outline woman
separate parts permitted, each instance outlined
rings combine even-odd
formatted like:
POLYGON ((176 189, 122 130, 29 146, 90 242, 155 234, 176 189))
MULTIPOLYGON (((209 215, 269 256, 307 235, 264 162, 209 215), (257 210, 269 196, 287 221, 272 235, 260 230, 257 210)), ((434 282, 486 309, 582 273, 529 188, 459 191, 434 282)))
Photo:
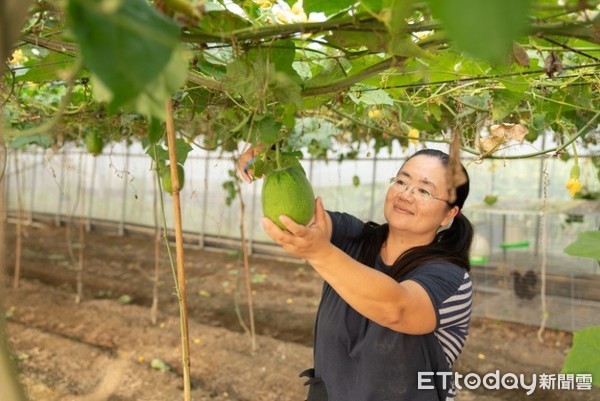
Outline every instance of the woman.
MULTIPOLYGON (((286 216, 279 218, 289 231, 282 230, 269 219, 264 218, 262 223, 267 234, 288 252, 307 261, 325 281, 316 321, 314 344, 314 368, 302 373, 309 378, 308 400, 351 401, 409 401, 453 399, 454 395, 450 373, 453 364, 465 343, 471 310, 472 286, 468 272, 470 268, 468 254, 473 234, 472 226, 461 211, 469 191, 468 175, 461 165, 467 181, 456 188, 455 200, 450 200, 451 189, 447 180, 449 156, 441 151, 426 149, 417 152, 406 161, 392 180, 384 202, 385 224, 365 223, 349 214, 325 211, 321 198, 317 198, 315 217, 307 226, 298 225, 286 216)), ((244 166, 251 156, 250 151, 240 158, 239 166, 244 166)), ((250 182, 248 171, 242 171, 242 177, 250 182)))

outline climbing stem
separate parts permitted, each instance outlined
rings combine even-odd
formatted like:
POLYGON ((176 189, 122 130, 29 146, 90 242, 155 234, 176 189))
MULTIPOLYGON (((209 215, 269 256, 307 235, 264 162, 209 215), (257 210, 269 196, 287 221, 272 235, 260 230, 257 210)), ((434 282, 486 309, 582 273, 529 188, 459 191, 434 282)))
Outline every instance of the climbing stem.
POLYGON ((280 143, 278 142, 275 144, 276 160, 277 169, 281 169, 282 168, 281 164, 280 155, 280 143))

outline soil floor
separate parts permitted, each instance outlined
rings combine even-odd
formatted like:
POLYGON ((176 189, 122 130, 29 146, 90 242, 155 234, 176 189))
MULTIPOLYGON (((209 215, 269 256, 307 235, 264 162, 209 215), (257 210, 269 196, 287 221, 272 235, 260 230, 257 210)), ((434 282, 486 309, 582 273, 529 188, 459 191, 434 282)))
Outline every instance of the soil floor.
MULTIPOLYGON (((178 299, 175 294, 173 276, 163 244, 159 246, 160 273, 155 289, 155 238, 138 235, 121 236, 99 231, 85 232, 81 242, 78 230, 48 225, 23 227, 19 288, 12 289, 16 245, 14 224, 7 227, 7 271, 3 278, 2 311, 6 317, 5 333, 14 355, 21 380, 31 401, 100 401, 170 401, 183 399, 183 381, 178 299), (152 318, 153 291, 157 294, 157 311, 152 318), (77 275, 81 278, 82 297, 77 299, 77 275), (79 272, 80 255, 83 270, 79 272)), ((313 324, 323 282, 308 265, 280 260, 250 257, 248 281, 240 254, 185 248, 186 285, 191 367, 191 400, 276 401, 303 401, 306 391, 298 373, 311 365, 313 324), (247 281, 251 288, 256 336, 254 343, 249 332, 247 281)), ((538 327, 474 318, 472 323, 467 344, 454 369, 461 373, 475 372, 481 376, 496 371, 524 374, 529 383, 532 374, 558 374, 572 342, 572 333, 546 330, 543 344, 537 340, 538 327)), ((600 400, 600 390, 536 390, 528 397, 523 390, 480 389, 459 391, 458 401, 543 400, 600 400)))

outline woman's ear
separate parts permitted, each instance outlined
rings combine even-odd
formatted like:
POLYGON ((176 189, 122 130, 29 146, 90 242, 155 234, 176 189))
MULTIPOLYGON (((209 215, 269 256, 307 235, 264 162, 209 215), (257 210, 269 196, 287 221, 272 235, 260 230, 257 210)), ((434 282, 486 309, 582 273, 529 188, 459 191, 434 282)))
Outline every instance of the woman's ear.
POLYGON ((458 215, 458 214, 460 210, 458 206, 453 206, 447 213, 445 217, 442 221, 440 225, 441 225, 441 227, 449 227, 452 223, 456 215, 458 215))

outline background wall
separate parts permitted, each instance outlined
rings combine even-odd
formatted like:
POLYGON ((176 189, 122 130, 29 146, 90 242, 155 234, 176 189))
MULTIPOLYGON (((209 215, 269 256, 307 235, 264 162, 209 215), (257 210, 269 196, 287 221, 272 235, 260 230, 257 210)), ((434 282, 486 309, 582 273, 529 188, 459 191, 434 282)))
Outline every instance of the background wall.
MULTIPOLYGON (((581 232, 600 228, 600 206, 598 201, 572 200, 565 186, 571 165, 555 158, 517 160, 475 161, 466 155, 464 161, 471 179, 471 193, 464 210, 475 226, 477 238, 473 249, 474 263, 472 273, 479 299, 475 304, 476 314, 535 325, 541 314, 538 295, 532 301, 518 294, 516 272, 523 275, 530 270, 538 277, 533 291, 539 292, 542 264, 548 273, 547 290, 550 307, 557 311, 551 315, 549 326, 570 330, 600 322, 600 268, 597 261, 567 256, 562 250, 581 232), (499 196, 495 205, 486 205, 482 200, 489 194, 499 196), (533 307, 523 308, 523 302, 532 302, 533 307)), ((77 148, 67 146, 57 152, 37 150, 12 152, 7 167, 7 202, 11 219, 20 216, 27 221, 50 219, 58 224, 83 218, 89 229, 102 226, 126 235, 131 230, 152 232, 157 223, 156 211, 160 206, 150 159, 139 146, 116 143, 108 147, 102 155, 93 157, 77 148)), ((226 205, 227 191, 222 184, 231 179, 232 155, 213 153, 194 148, 185 164, 185 185, 181 194, 183 225, 188 245, 232 251, 240 250, 240 200, 237 196, 230 206, 226 205)), ((306 159, 302 162, 317 195, 322 196, 327 209, 345 211, 366 220, 382 221, 382 205, 390 176, 394 176, 406 156, 416 149, 392 149, 393 158, 386 150, 375 156, 364 150, 356 160, 332 161, 306 159), (356 175, 360 185, 352 184, 356 175)), ((284 256, 280 249, 272 245, 260 226, 261 208, 260 202, 261 180, 251 184, 241 184, 247 234, 253 254, 274 257, 284 256)), ((580 157, 582 181, 591 190, 600 190, 590 158, 580 157)), ((172 225, 172 198, 163 192, 167 222, 172 225)))

